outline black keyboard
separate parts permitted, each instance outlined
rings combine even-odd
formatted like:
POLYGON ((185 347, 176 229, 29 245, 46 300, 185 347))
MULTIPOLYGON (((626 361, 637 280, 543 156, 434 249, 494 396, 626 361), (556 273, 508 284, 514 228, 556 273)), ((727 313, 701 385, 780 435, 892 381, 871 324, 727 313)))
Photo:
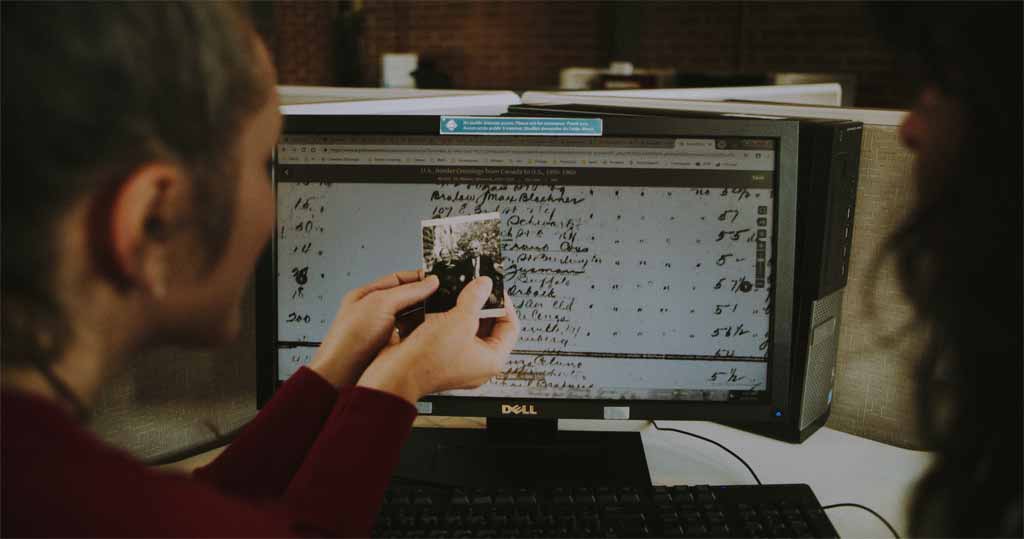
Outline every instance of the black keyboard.
POLYGON ((389 489, 373 533, 374 537, 423 538, 612 537, 839 537, 809 486, 802 484, 731 486, 577 487, 468 489, 393 485, 389 489))

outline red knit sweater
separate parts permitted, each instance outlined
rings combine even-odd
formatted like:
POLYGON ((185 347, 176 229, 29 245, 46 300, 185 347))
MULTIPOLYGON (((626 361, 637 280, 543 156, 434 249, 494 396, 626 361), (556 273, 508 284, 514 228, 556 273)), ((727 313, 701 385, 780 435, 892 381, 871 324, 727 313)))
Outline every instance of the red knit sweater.
POLYGON ((151 469, 119 450, 109 447, 83 429, 51 402, 19 392, 3 391, 0 412, 0 502, 2 509, 1 535, 6 536, 163 536, 186 537, 213 536, 272 536, 319 535, 368 536, 386 488, 416 413, 415 408, 399 397, 360 387, 346 387, 339 392, 316 374, 304 367, 283 385, 272 400, 215 461, 190 476, 151 469))

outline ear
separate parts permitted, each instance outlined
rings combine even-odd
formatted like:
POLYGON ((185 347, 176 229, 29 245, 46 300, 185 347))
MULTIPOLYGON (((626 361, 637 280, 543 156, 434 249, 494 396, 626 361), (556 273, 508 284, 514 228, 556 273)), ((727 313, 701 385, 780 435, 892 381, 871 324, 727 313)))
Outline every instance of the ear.
POLYGON ((170 253, 171 243, 182 228, 177 224, 184 221, 188 210, 188 184, 186 176, 180 167, 168 163, 154 162, 143 165, 124 180, 114 194, 109 221, 109 244, 111 248, 112 261, 126 284, 144 290, 157 297, 164 297, 173 270, 170 253))

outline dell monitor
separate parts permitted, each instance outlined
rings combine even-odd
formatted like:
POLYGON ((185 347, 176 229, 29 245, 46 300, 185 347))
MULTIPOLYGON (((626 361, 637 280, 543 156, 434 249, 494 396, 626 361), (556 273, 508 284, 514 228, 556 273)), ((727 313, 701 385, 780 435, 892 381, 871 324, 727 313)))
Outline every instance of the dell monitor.
MULTIPOLYGON (((748 424, 782 422, 791 412, 789 398, 797 181, 797 121, 740 118, 654 118, 610 117, 593 120, 585 130, 515 128, 514 118, 487 123, 489 131, 449 133, 459 119, 431 116, 287 116, 272 169, 276 206, 276 226, 271 248, 258 267, 256 291, 257 328, 261 357, 259 402, 263 405, 279 384, 310 359, 329 326, 344 293, 391 271, 424 267, 424 259, 440 255, 433 239, 425 243, 422 221, 497 213, 502 281, 521 320, 521 334, 504 372, 477 389, 448 391, 426 397, 416 405, 421 415, 488 417, 488 430, 416 429, 402 459, 401 475, 461 484, 584 479, 605 472, 604 480, 650 483, 638 433, 558 432, 557 419, 696 419, 748 424)), ((449 250, 469 249, 452 238, 449 250)))

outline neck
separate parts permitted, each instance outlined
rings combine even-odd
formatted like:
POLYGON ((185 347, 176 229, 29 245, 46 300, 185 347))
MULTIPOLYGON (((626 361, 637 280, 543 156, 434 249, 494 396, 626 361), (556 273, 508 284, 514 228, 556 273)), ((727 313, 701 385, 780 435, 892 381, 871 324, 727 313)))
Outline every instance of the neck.
POLYGON ((57 354, 45 367, 57 382, 50 380, 42 369, 30 364, 3 368, 2 387, 32 394, 51 401, 75 415, 80 413, 76 403, 88 410, 94 406, 102 382, 121 364, 121 359, 143 344, 146 315, 145 306, 127 296, 97 273, 91 262, 92 258, 88 249, 89 200, 84 200, 71 210, 60 227, 58 250, 64 254, 51 284, 60 302, 61 315, 66 318, 68 329, 67 339, 61 342, 57 354), (70 396, 61 393, 60 386, 65 387, 70 396))
POLYGON ((80 340, 69 344, 64 353, 55 361, 45 367, 56 381, 51 381, 41 369, 33 366, 10 368, 5 369, 3 373, 3 388, 24 392, 52 402, 65 411, 74 416, 82 415, 94 406, 100 387, 117 362, 112 355, 93 344, 84 343, 80 340))

